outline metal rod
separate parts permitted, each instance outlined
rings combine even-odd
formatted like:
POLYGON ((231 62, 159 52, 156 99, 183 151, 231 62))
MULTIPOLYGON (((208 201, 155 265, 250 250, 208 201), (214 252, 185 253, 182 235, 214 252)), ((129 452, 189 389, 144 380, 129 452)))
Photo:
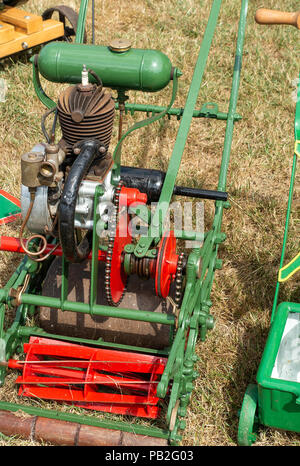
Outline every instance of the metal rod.
MULTIPOLYGON (((95 305, 91 306, 86 303, 68 301, 68 300, 62 302, 61 299, 45 296, 23 293, 20 298, 20 303, 53 308, 60 309, 64 311, 68 311, 108 317, 112 317, 140 321, 163 324, 166 325, 175 325, 175 317, 171 315, 159 313, 155 313, 141 310, 135 310, 123 308, 113 308, 109 306, 101 305, 95 305)), ((0 290, 0 301, 3 302, 7 301, 8 297, 4 290, 0 290)))
MULTIPOLYGON (((202 265, 201 279, 197 280, 193 290, 183 302, 180 313, 184 313, 185 308, 189 308, 194 309, 198 300, 202 303, 207 302, 212 287, 216 264, 218 247, 217 240, 218 234, 220 234, 224 204, 222 201, 216 201, 216 209, 212 228, 208 233, 201 251, 202 265)), ((230 101, 230 117, 227 121, 224 147, 220 172, 220 177, 218 189, 221 191, 226 187, 226 174, 228 167, 231 147, 232 135, 234 124, 232 118, 234 114, 237 101, 237 97, 241 70, 241 59, 245 33, 247 12, 248 0, 242 0, 241 9, 236 49, 236 55, 240 58, 236 58, 234 68, 230 101)), ((207 330, 203 327, 203 333, 207 330)))
POLYGON ((161 355, 168 355, 168 349, 157 349, 141 347, 123 344, 112 342, 107 342, 101 339, 95 340, 87 339, 78 337, 54 334, 45 332, 44 330, 36 327, 32 328, 33 327, 20 326, 18 330, 18 334, 27 338, 33 335, 37 336, 41 336, 44 338, 50 338, 58 340, 69 341, 73 343, 80 343, 102 347, 106 348, 110 348, 121 350, 131 350, 137 352, 149 353, 152 355, 156 354, 161 355))
POLYGON ((0 401, 0 410, 3 410, 15 412, 20 410, 24 412, 32 415, 44 417, 52 419, 58 419, 71 422, 75 422, 79 424, 88 425, 110 429, 118 430, 143 435, 150 435, 159 438, 169 438, 169 432, 163 429, 156 427, 149 427, 124 421, 120 422, 112 420, 106 421, 102 420, 95 416, 80 415, 72 413, 66 413, 59 411, 23 405, 17 403, 13 403, 0 401))
MULTIPOLYGON (((125 113, 129 112, 133 114, 135 112, 156 113, 160 113, 166 109, 166 107, 153 105, 132 103, 127 102, 125 105, 125 113)), ((200 108, 200 110, 193 110, 193 118, 214 118, 220 120, 226 120, 229 114, 222 112, 213 112, 215 111, 207 112, 202 112, 200 108)), ((171 115, 176 116, 181 118, 184 112, 184 108, 170 108, 166 113, 166 115, 171 115)), ((236 113, 234 117, 235 121, 240 121, 242 118, 242 116, 236 113)), ((119 104, 120 103, 116 102, 115 107, 119 110, 119 104)))
POLYGON ((84 39, 85 27, 87 12, 88 8, 89 0, 81 0, 79 13, 78 18, 76 35, 75 39, 75 43, 83 43, 84 39))
MULTIPOLYGON (((22 247, 19 239, 14 237, 0 236, 0 250, 3 251, 15 252, 17 253, 26 254, 25 250, 22 247)), ((51 244, 48 244, 45 250, 47 254, 51 252, 51 255, 62 257, 62 249, 60 246, 55 249, 55 245, 51 244)), ((103 262, 106 258, 106 254, 104 251, 98 250, 98 260, 103 262)), ((92 260, 92 253, 90 253, 87 259, 92 260)), ((26 239, 25 242, 26 245, 26 239)))
MULTIPOLYGON (((159 201, 152 220, 151 231, 157 230, 157 237, 161 236, 159 231, 162 227, 172 197, 176 179, 189 131, 203 76, 212 41, 216 27, 221 5, 221 0, 214 0, 198 56, 184 110, 178 132, 161 193, 159 201)), ((139 257, 143 257, 147 252, 154 238, 149 236, 147 237, 141 237, 135 250, 135 254, 139 257)))
POLYGON ((228 170, 230 156, 234 125, 234 119, 237 103, 242 63, 243 48, 245 35, 246 22, 248 6, 248 0, 243 0, 242 2, 237 41, 233 77, 231 91, 225 135, 224 145, 220 170, 220 174, 218 186, 218 191, 225 191, 226 189, 227 174, 228 170))
POLYGON ((92 44, 95 44, 95 0, 92 0, 92 44))

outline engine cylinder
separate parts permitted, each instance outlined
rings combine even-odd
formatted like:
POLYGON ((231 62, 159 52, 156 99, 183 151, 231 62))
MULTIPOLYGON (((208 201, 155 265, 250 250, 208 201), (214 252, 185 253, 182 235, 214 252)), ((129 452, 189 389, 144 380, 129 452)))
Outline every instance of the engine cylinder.
POLYGON ((98 139, 108 149, 112 133, 115 110, 115 105, 111 95, 103 90, 101 86, 92 85, 84 86, 80 84, 67 88, 59 97, 57 108, 59 120, 62 131, 64 141, 67 147, 67 152, 71 153, 74 144, 84 139, 98 139))

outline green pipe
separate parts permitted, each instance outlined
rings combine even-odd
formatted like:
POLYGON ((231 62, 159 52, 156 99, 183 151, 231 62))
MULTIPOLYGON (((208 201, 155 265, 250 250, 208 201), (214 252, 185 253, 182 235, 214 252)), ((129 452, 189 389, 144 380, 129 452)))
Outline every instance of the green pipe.
MULTIPOLYGON (((121 308, 114 308, 103 305, 95 305, 91 306, 86 303, 67 301, 67 300, 63 302, 58 298, 22 293, 20 300, 22 304, 28 304, 38 306, 43 306, 52 308, 61 309, 64 311, 68 311, 88 314, 109 317, 121 318, 124 319, 157 323, 168 325, 175 325, 175 316, 160 313, 156 313, 140 310, 136 310, 121 308)), ((5 295, 1 295, 2 290, 0 290, 0 302, 5 301, 5 295)))
POLYGON ((141 347, 105 341, 101 339, 95 340, 77 337, 48 333, 42 329, 37 327, 32 327, 20 326, 18 329, 18 336, 28 338, 33 335, 37 336, 41 336, 45 338, 49 338, 57 340, 69 341, 75 343, 82 343, 88 345, 92 345, 102 347, 106 347, 120 350, 129 351, 127 350, 138 352, 148 353, 153 355, 156 354, 166 356, 168 356, 169 352, 168 349, 157 349, 141 347))
MULTIPOLYGON (((181 162, 194 111, 198 96, 209 52, 216 27, 221 5, 221 0, 214 0, 200 49, 185 106, 175 143, 162 189, 159 201, 153 216, 152 223, 150 231, 159 233, 155 236, 160 236, 159 231, 163 224, 173 193, 176 179, 181 162)), ((152 243, 154 237, 141 237, 136 247, 135 254, 138 257, 144 257, 152 243)))
POLYGON ((77 30, 76 32, 75 43, 83 43, 84 39, 85 28, 87 12, 88 8, 89 0, 81 0, 79 13, 78 16, 77 30))
POLYGON ((248 0, 242 0, 237 42, 236 49, 234 68, 231 92, 225 136, 224 146, 223 150, 219 181, 218 190, 223 191, 226 189, 227 174, 229 163, 232 141, 234 125, 235 114, 237 103, 242 63, 243 47, 244 45, 246 22, 248 7, 248 0))
POLYGON ((174 234, 177 239, 178 239, 203 242, 205 238, 205 234, 200 232, 185 230, 174 230, 174 234))
MULTIPOLYGON (((152 114, 156 113, 160 113, 166 110, 166 107, 153 105, 143 104, 131 103, 125 102, 125 113, 129 112, 132 114, 137 111, 139 112, 152 113, 152 114)), ((220 120, 226 120, 229 114, 222 112, 216 111, 210 110, 212 111, 203 111, 203 109, 198 110, 193 110, 193 118, 214 118, 220 120)), ((181 118, 184 112, 184 108, 170 108, 166 114, 169 115, 173 115, 181 118)), ((235 114, 234 118, 236 122, 242 119, 242 116, 238 114, 235 114)), ((118 111, 119 107, 119 104, 120 103, 116 102, 115 107, 118 111)))
POLYGON ((0 302, 3 303, 8 303, 9 297, 9 290, 8 290, 4 288, 5 289, 0 289, 0 302))

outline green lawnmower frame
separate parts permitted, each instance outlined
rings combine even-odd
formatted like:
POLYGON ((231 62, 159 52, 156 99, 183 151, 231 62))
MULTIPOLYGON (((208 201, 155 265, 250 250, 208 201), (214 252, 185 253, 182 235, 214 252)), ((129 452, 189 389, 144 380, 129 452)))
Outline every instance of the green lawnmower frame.
MULTIPOLYGON (((88 345, 98 348, 138 353, 165 358, 166 364, 158 384, 156 394, 167 406, 164 427, 110 419, 100 419, 96 416, 42 408, 27 404, 0 401, 0 410, 7 412, 21 411, 35 417, 72 423, 134 434, 137 446, 140 438, 146 436, 149 442, 162 440, 167 444, 175 445, 181 442, 181 431, 185 425, 184 420, 197 376, 195 369, 197 358, 195 350, 199 340, 204 342, 208 330, 214 328, 214 318, 210 312, 212 305, 210 297, 216 270, 223 266, 218 256, 219 245, 225 241, 226 235, 222 230, 222 221, 224 210, 230 207, 226 193, 227 178, 233 134, 235 123, 241 119, 236 110, 240 80, 248 4, 248 0, 242 0, 238 30, 231 91, 228 113, 219 112, 217 104, 209 102, 197 110, 196 105, 208 57, 221 9, 221 0, 213 0, 210 14, 199 52, 184 109, 173 108, 180 71, 172 68, 173 91, 169 106, 164 107, 149 105, 139 105, 125 101, 124 92, 125 83, 118 91, 117 110, 121 105, 125 112, 138 112, 151 113, 151 117, 137 123, 122 135, 113 153, 112 184, 117 188, 121 179, 121 150, 124 139, 134 131, 160 120, 166 116, 175 115, 180 122, 173 150, 155 211, 142 217, 149 226, 146 235, 141 235, 137 243, 125 245, 124 253, 137 261, 146 258, 153 261, 156 257, 157 249, 165 239, 164 222, 175 188, 175 184, 191 124, 193 118, 212 118, 216 120, 226 120, 225 137, 217 189, 211 197, 215 202, 215 212, 211 229, 206 232, 175 231, 176 239, 203 241, 202 245, 191 249, 186 261, 185 284, 180 309, 176 305, 173 313, 155 313, 140 309, 132 309, 97 303, 98 261, 101 246, 96 228, 93 229, 91 258, 90 293, 88 302, 76 302, 68 299, 69 262, 63 250, 61 296, 55 297, 42 294, 43 283, 53 258, 51 253, 46 261, 38 262, 27 254, 8 282, 0 291, 0 347, 1 353, 0 382, 4 385, 7 372, 6 364, 16 353, 22 357, 25 345, 31 337, 38 337, 75 344, 88 345), (93 317, 113 318, 165 326, 169 328, 170 346, 160 350, 106 341, 101 338, 96 340, 49 333, 35 325, 29 324, 39 308, 44 307, 78 314, 88 314, 93 317), (15 312, 14 323, 6 329, 6 311, 15 312)), ((75 44, 57 43, 63 52, 83 43, 89 1, 83 0, 80 7, 75 44)), ((39 57, 33 57, 33 82, 38 97, 50 112, 55 109, 56 103, 44 93, 39 77, 39 57)), ((93 219, 94 226, 99 220, 98 201, 104 193, 100 184, 95 191, 93 219)), ((70 62, 63 64, 73 77, 70 81, 77 82, 81 77, 73 73, 76 60, 75 55, 70 62)), ((41 55, 55 49, 57 44, 53 42, 42 49, 41 55)), ((96 45, 85 45, 86 50, 93 50, 96 45)), ((127 55, 134 56, 137 50, 130 50, 127 55)), ((125 261, 126 271, 130 273, 130 265, 125 261)), ((140 215, 136 208, 135 215, 140 215)), ((54 240, 52 247, 57 246, 54 240)))

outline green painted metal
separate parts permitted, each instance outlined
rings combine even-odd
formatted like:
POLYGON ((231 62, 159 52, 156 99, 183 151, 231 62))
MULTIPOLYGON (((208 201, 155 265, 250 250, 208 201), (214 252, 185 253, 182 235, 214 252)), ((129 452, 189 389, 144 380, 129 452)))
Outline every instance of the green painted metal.
POLYGON ((296 432, 300 432, 300 383, 281 379, 272 378, 271 375, 278 352, 287 318, 289 313, 300 313, 300 303, 283 302, 278 305, 277 311, 272 323, 257 375, 258 393, 258 412, 259 422, 264 425, 277 428, 296 432))
POLYGON ((123 135, 118 142, 115 149, 113 154, 114 166, 112 172, 112 182, 117 186, 120 180, 121 158, 121 153, 124 140, 129 136, 132 132, 147 126, 156 122, 163 118, 167 113, 172 106, 175 100, 177 92, 178 86, 178 79, 179 73, 177 73, 177 69, 175 69, 173 80, 173 86, 171 98, 169 105, 160 113, 153 116, 145 120, 139 121, 129 128, 123 135))
POLYGON ((300 269, 300 251, 297 256, 279 271, 279 281, 285 281, 297 271, 300 269))
MULTIPOLYGON (((83 64, 89 69, 91 68, 99 76, 100 76, 104 86, 114 89, 138 90, 146 92, 155 92, 162 89, 168 85, 171 79, 172 70, 172 66, 171 62, 167 56, 158 50, 142 49, 131 49, 125 52, 121 53, 114 52, 107 46, 92 45, 63 42, 52 42, 43 47, 38 57, 38 63, 39 71, 44 78, 52 82, 69 83, 73 84, 81 82, 81 75, 83 64)), ((95 83, 95 79, 91 76, 90 81, 95 83)))
POLYGON ((78 16, 77 28, 76 32, 75 43, 80 43, 80 44, 84 42, 84 38, 86 21, 89 3, 89 0, 81 0, 80 4, 80 8, 78 16))
MULTIPOLYGON (((89 303, 92 309, 96 305, 97 301, 98 276, 98 261, 99 241, 99 237, 97 233, 97 229, 95 227, 93 230, 92 249, 91 272, 91 280, 90 299, 89 303)), ((103 194, 102 186, 98 185, 95 190, 94 207, 94 212, 93 214, 95 225, 97 225, 100 218, 100 214, 98 213, 97 208, 99 200, 103 194)))
POLYGON ((257 415, 256 417, 258 402, 258 392, 256 384, 250 384, 247 388, 244 398, 240 414, 240 419, 238 431, 238 444, 242 446, 251 446, 256 440, 256 435, 255 433, 257 421, 257 415))
MULTIPOLYGON (((212 102, 208 102, 202 106, 200 110, 193 110, 193 118, 210 118, 220 120, 227 120, 228 114, 218 110, 218 105, 212 102)), ((137 112, 144 112, 152 115, 163 112, 166 110, 166 107, 151 105, 125 102, 125 114, 130 113, 131 117, 137 112)), ((175 116, 179 120, 182 116, 185 108, 176 108, 172 107, 165 112, 167 117, 175 116)), ((237 113, 233 116, 235 121, 240 121, 243 117, 237 113)), ((116 102, 116 109, 120 108, 118 102, 116 102)))
POLYGON ((38 68, 37 61, 37 55, 36 55, 30 59, 33 65, 32 70, 33 84, 35 92, 37 96, 44 106, 48 108, 49 109, 54 108, 56 107, 56 103, 46 94, 41 84, 38 68))
POLYGON ((162 234, 162 226, 170 203, 182 157, 194 112, 209 52, 216 27, 222 0, 215 0, 213 3, 207 25, 201 45, 196 64, 185 107, 177 134, 176 140, 169 164, 164 183, 156 210, 153 216, 150 230, 148 237, 141 237, 135 249, 135 255, 138 257, 144 257, 156 237, 160 238, 162 234))
MULTIPOLYGON (((50 336, 58 339, 108 347, 141 351, 151 354, 164 354, 167 358, 167 363, 156 392, 167 403, 166 429, 158 429, 152 426, 143 427, 136 424, 116 423, 110 420, 101 423, 102 427, 113 428, 132 431, 146 435, 168 438, 170 444, 179 444, 188 406, 198 375, 194 367, 197 361, 195 350, 198 339, 205 340, 208 331, 214 327, 214 319, 210 312, 212 304, 210 296, 216 270, 222 267, 222 263, 218 257, 218 249, 220 244, 225 241, 226 235, 221 231, 223 211, 229 204, 218 200, 215 204, 215 214, 211 230, 205 233, 182 230, 175 232, 177 238, 201 241, 203 244, 192 249, 187 258, 184 294, 180 310, 172 315, 98 305, 96 292, 98 279, 97 258, 100 245, 95 228, 93 234, 92 265, 90 294, 88 303, 68 301, 68 262, 62 257, 62 283, 60 299, 41 295, 41 284, 46 274, 48 263, 38 265, 27 258, 23 262, 21 267, 13 276, 6 287, 0 290, 1 325, 0 329, 5 358, 10 358, 14 352, 22 352, 22 344, 27 341, 31 335, 49 335, 40 328, 27 326, 27 314, 42 306, 80 313, 156 323, 168 325, 170 329, 170 338, 169 347, 159 351, 148 348, 143 348, 107 342, 100 339, 96 341, 55 335, 50 336), (5 305, 16 308, 16 319, 8 331, 4 330, 5 305), (31 275, 29 284, 20 297, 20 302, 17 307, 11 295, 11 288, 16 289, 24 284, 27 274, 31 275), (176 410, 175 424, 169 430, 169 425, 176 410)), ((182 74, 175 68, 173 72, 173 87, 169 105, 163 107, 125 103, 125 111, 130 112, 140 111, 153 115, 129 128, 115 148, 113 173, 115 184, 119 179, 119 168, 121 164, 121 150, 123 142, 132 131, 146 126, 168 116, 175 115, 180 121, 176 139, 158 205, 152 216, 149 212, 144 218, 150 225, 149 235, 142 237, 137 245, 126 245, 126 253, 144 257, 153 254, 153 248, 160 242, 163 232, 162 225, 171 200, 177 176, 191 124, 193 118, 212 118, 226 121, 226 127, 220 174, 219 185, 225 190, 234 123, 242 119, 236 112, 237 100, 241 69, 241 61, 245 32, 248 0, 242 0, 239 25, 237 35, 236 54, 228 113, 219 112, 217 104, 211 103, 204 104, 199 111, 195 109, 206 65, 216 28, 221 7, 221 0, 213 0, 208 22, 202 41, 186 103, 183 109, 173 108, 176 95, 178 78, 182 74)), ((21 409, 28 413, 100 426, 100 421, 96 417, 86 416, 75 417, 68 414, 0 402, 0 409, 14 410, 21 409)), ((76 44, 50 44, 43 49, 44 57, 49 56, 49 50, 77 50, 81 53, 85 50, 92 50, 91 46, 82 46, 84 26, 86 19, 88 2, 84 0, 81 4, 79 16, 79 27, 76 37, 76 44)), ((33 59, 34 71, 33 80, 37 96, 48 109, 57 104, 47 96, 40 85, 37 59, 33 59)), ((65 74, 74 78, 72 68, 76 61, 72 56, 72 64, 66 64, 65 74)), ((121 60, 132 53, 134 60, 138 60, 138 54, 135 49, 116 59, 121 60)), ((4 382, 6 369, 0 368, 0 382, 4 382)), ((125 87, 124 73, 119 82, 119 88, 125 87)), ((99 217, 95 207, 93 223, 97 224, 99 217)), ((43 64, 51 74, 50 63, 43 64)), ((97 189, 96 200, 102 194, 97 189)), ((144 80, 139 86, 145 88, 144 80)), ((81 59, 77 57, 81 70, 81 59)))
POLYGON ((86 425, 124 431, 134 433, 138 435, 147 435, 160 438, 169 438, 169 431, 154 427, 148 428, 141 425, 134 425, 128 422, 120 422, 109 420, 110 421, 100 420, 94 416, 83 416, 72 413, 64 413, 60 411, 52 410, 6 402, 0 402, 0 409, 15 412, 20 410, 26 413, 34 416, 38 416, 66 421, 86 425))
POLYGON ((230 156, 232 141, 234 126, 234 118, 236 110, 240 80, 240 76, 242 64, 243 46, 244 46, 245 32, 248 3, 244 2, 242 5, 242 13, 240 18, 238 38, 235 57, 234 72, 229 106, 227 122, 226 126, 225 139, 221 164, 219 181, 218 186, 218 190, 221 190, 226 187, 227 176, 230 156))
MULTIPOLYGON (((34 327, 18 326, 18 333, 19 337, 23 340, 27 340, 31 335, 44 337, 45 338, 53 338, 57 340, 69 341, 75 343, 80 343, 90 345, 92 340, 78 337, 70 337, 63 335, 49 333, 38 327, 34 327)), ((164 356, 168 355, 170 349, 157 349, 141 347, 125 344, 121 344, 113 342, 107 342, 100 338, 93 341, 93 345, 101 347, 108 347, 112 349, 126 350, 146 353, 159 355, 164 356)))
MULTIPOLYGON (((23 293, 21 297, 21 303, 30 305, 39 306, 41 305, 52 308, 58 308, 67 311, 82 313, 86 313, 91 315, 100 316, 113 317, 131 320, 141 321, 164 324, 165 325, 174 325, 174 316, 161 313, 156 313, 140 310, 125 309, 119 307, 117 308, 113 308, 109 306, 101 305, 91 305, 88 303, 74 302, 45 296, 42 297, 34 294, 23 293)), ((9 300, 7 293, 0 289, 0 302, 8 302, 9 300)))

